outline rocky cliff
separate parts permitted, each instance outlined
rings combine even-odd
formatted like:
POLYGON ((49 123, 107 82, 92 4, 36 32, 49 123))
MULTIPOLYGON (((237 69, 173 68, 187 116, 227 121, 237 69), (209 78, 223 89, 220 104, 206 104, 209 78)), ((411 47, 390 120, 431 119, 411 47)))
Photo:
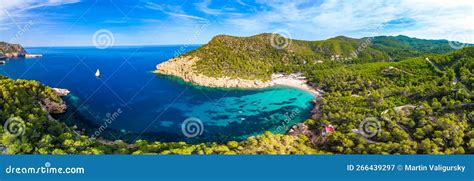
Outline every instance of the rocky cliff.
MULTIPOLYGON (((61 99, 58 100, 60 101, 54 101, 50 98, 44 98, 46 99, 42 99, 40 103, 42 107, 44 110, 45 111, 51 114, 57 114, 64 113, 68 107, 67 106, 65 102, 61 99)), ((52 89, 56 95, 60 97, 67 96, 70 92, 70 91, 66 89, 52 88, 52 89)))
POLYGON ((12 44, 4 42, 0 42, 0 59, 12 58, 17 57, 22 57, 26 55, 27 53, 23 47, 21 45, 17 44, 12 44))
POLYGON ((261 88, 270 86, 270 81, 252 80, 236 78, 224 77, 211 77, 201 74, 197 73, 194 69, 195 64, 199 59, 198 57, 186 56, 181 56, 167 61, 157 65, 155 73, 170 75, 176 76, 183 79, 184 81, 203 86, 215 87, 234 88, 261 88))

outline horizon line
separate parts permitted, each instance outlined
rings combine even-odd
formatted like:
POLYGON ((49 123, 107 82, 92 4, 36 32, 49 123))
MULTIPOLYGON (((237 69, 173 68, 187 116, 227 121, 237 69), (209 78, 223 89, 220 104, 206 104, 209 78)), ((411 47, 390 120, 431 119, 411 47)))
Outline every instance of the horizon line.
MULTIPOLYGON (((378 35, 374 36, 362 37, 358 38, 344 35, 340 35, 329 38, 323 39, 309 40, 293 38, 291 36, 287 38, 289 38, 293 40, 308 41, 322 41, 334 38, 341 37, 345 37, 355 39, 373 38, 376 37, 394 37, 403 36, 416 39, 425 40, 439 41, 458 42, 471 45, 474 44, 474 42, 463 42, 455 40, 451 40, 439 38, 437 39, 422 38, 400 34, 396 35, 378 35)), ((141 44, 129 45, 114 45, 110 47, 128 47, 149 46, 179 46, 184 45, 195 46, 199 46, 207 44, 210 40, 208 42, 204 43, 191 43, 193 44, 188 43, 166 44, 145 44, 139 45, 141 44)), ((94 45, 60 45, 56 46, 56 45, 51 46, 45 45, 35 45, 31 46, 24 46, 25 48, 49 48, 70 47, 94 47, 94 45)), ((243 36, 226 34, 218 34, 214 36, 213 37, 224 35, 224 36, 243 37, 251 37, 260 35, 264 34, 268 34, 266 33, 260 33, 251 35, 247 36, 243 36)), ((12 44, 19 44, 23 46, 22 44, 20 43, 12 43, 0 40, 0 42, 4 42, 12 44)))
MULTIPOLYGON (((164 46, 201 46, 205 44, 151 44, 149 45, 114 45, 107 48, 113 48, 130 47, 145 47, 164 46)), ((24 48, 93 48, 97 46, 92 45, 60 45, 58 46, 24 46, 24 48)), ((14 43, 17 44, 19 43, 14 43)))

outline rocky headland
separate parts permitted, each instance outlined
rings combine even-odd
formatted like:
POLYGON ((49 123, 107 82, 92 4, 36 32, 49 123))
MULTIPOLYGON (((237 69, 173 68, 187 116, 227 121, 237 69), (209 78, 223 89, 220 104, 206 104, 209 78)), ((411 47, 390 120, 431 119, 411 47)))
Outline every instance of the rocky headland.
POLYGON ((180 56, 182 57, 177 57, 164 62, 157 65, 155 73, 168 75, 172 75, 180 78, 187 82, 202 86, 214 87, 229 88, 263 88, 275 86, 287 86, 296 88, 304 90, 314 95, 320 95, 322 92, 313 88, 307 84, 307 79, 300 74, 291 74, 287 75, 281 74, 273 74, 271 80, 267 81, 257 80, 244 79, 240 78, 222 77, 210 77, 199 73, 195 70, 194 66, 197 61, 199 61, 199 57, 185 56, 180 56))
POLYGON ((3 59, 19 57, 24 57, 27 53, 25 49, 22 46, 18 44, 13 44, 2 42, 0 42, 0 60, 3 59))
POLYGON ((213 77, 206 76, 202 74, 197 73, 194 69, 195 62, 199 61, 199 57, 184 56, 171 59, 158 65, 157 65, 155 73, 177 76, 187 82, 189 82, 197 85, 213 87, 234 88, 261 88, 268 87, 268 82, 264 82, 259 80, 249 80, 236 78, 222 77, 217 78, 213 77))

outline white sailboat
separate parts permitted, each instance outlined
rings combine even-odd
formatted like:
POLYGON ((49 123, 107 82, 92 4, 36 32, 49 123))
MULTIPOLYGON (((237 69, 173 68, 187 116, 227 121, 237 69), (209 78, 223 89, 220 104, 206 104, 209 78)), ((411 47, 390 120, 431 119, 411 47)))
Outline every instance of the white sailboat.
POLYGON ((95 74, 96 77, 100 77, 100 72, 98 68, 95 74))

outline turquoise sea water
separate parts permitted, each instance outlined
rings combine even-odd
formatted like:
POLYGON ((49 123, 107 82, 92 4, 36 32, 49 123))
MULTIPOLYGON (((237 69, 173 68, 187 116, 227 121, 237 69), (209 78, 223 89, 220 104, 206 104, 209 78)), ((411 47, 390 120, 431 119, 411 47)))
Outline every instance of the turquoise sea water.
MULTIPOLYGON (((85 134, 112 139, 123 139, 129 141, 140 139, 167 141, 186 141, 191 142, 240 140, 269 131, 276 133, 285 133, 291 125, 307 120, 312 106, 310 102, 314 96, 302 90, 286 87, 278 87, 254 90, 208 88, 190 85, 174 77, 158 75, 151 73, 155 68, 156 64, 168 60, 184 46, 145 46, 143 47, 117 47, 101 50, 93 47, 41 48, 27 48, 28 53, 38 53, 43 54, 43 58, 23 59, 10 59, 6 65, 0 66, 0 74, 13 78, 37 80, 51 87, 65 88, 71 91, 70 95, 64 98, 68 104, 69 108, 67 112, 55 117, 71 126, 76 126, 78 130, 84 130, 85 134), (94 75, 99 68, 102 76, 98 79, 94 75), (189 127, 183 131, 183 122, 189 127), (191 123, 197 121, 195 125, 191 123)), ((198 46, 186 47, 186 52, 198 46)))

